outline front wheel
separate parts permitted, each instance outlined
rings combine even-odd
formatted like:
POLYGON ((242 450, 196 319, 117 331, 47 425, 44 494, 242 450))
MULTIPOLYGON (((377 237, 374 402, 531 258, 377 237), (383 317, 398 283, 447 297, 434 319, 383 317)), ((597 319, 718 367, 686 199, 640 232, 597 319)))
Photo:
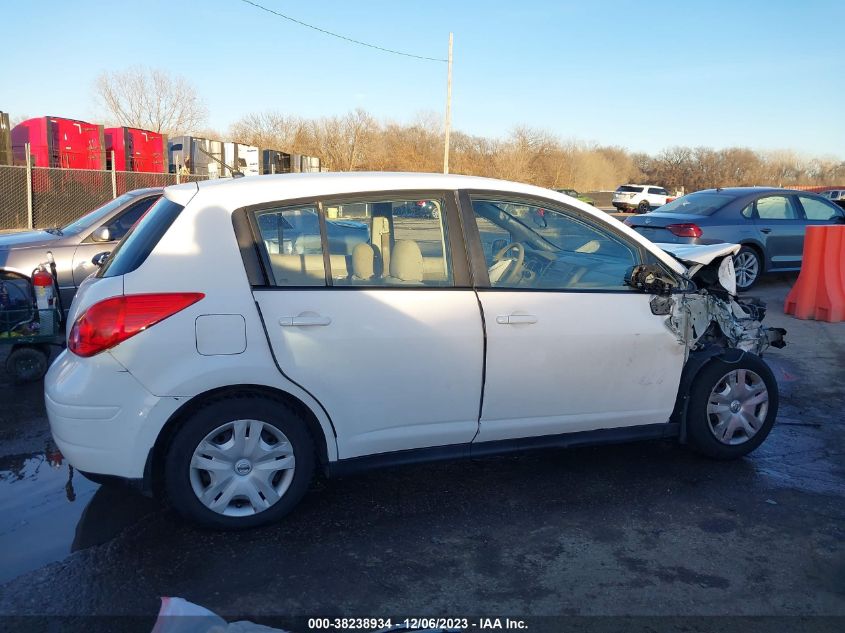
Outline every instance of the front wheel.
POLYGON ((255 527, 273 522, 290 512, 306 492, 314 473, 316 459, 314 444, 305 422, 282 402, 257 396, 236 396, 216 400, 200 409, 184 422, 171 443, 165 462, 165 487, 169 501, 180 514, 202 526, 217 529, 241 529, 255 527))
POLYGON ((650 204, 647 200, 643 200, 638 204, 637 209, 639 213, 648 213, 650 210, 650 204))
POLYGON ((722 460, 739 458, 756 449, 765 439, 773 426, 778 411, 778 387, 772 371, 760 357, 747 352, 742 354, 736 362, 731 362, 719 357, 714 358, 697 375, 691 387, 687 418, 687 437, 692 448, 709 457, 722 460))

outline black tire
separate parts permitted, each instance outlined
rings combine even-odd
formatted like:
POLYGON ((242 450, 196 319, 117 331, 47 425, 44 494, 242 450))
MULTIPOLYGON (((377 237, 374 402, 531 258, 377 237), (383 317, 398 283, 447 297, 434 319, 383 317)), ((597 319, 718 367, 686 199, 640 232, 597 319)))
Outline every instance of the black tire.
POLYGON ((637 206, 637 212, 642 214, 643 213, 648 213, 650 210, 650 203, 646 200, 642 200, 637 206))
POLYGON ((5 366, 8 374, 17 382, 32 382, 42 379, 46 373, 49 365, 49 348, 46 352, 42 346, 30 345, 16 345, 8 355, 5 366))
POLYGON ((756 284, 763 272, 763 264, 760 255, 757 250, 749 246, 744 245, 734 257, 734 264, 736 273, 737 291, 744 291, 748 290, 756 284), (751 275, 752 267, 755 272, 751 275))
POLYGON ((696 376, 691 387, 686 420, 687 442, 696 451, 708 457, 719 460, 737 459, 748 454, 757 448, 767 437, 775 421, 779 404, 777 383, 773 374, 768 365, 758 356, 745 351, 736 362, 730 362, 723 358, 716 357, 703 367, 696 376), (751 372, 761 379, 766 388, 768 399, 764 415, 761 408, 762 423, 752 436, 736 444, 727 444, 717 438, 712 426, 719 418, 707 412, 712 392, 722 383, 723 378, 737 370, 746 370, 747 380, 751 380, 751 372))
POLYGON ((177 512, 190 521, 202 527, 221 530, 249 529, 275 522, 290 512, 306 493, 314 475, 316 460, 315 446, 306 422, 283 402, 256 395, 234 395, 209 402, 183 422, 170 443, 165 459, 164 481, 167 500, 177 512), (207 507, 198 499, 191 482, 191 464, 194 451, 207 435, 222 425, 236 420, 257 420, 280 431, 291 444, 295 464, 293 478, 287 488, 273 505, 256 513, 243 516, 226 516, 207 507))

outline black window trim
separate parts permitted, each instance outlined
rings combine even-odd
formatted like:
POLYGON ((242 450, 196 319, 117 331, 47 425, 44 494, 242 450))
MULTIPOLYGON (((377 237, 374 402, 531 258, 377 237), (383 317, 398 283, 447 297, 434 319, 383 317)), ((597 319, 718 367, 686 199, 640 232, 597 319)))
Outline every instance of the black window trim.
POLYGON ((475 289, 480 292, 532 292, 536 293, 629 294, 638 292, 631 288, 606 289, 588 288, 529 288, 495 287, 490 283, 487 266, 472 204, 474 198, 500 197, 506 200, 559 211, 595 228, 602 229, 609 233, 634 250, 638 260, 634 265, 640 265, 644 263, 655 263, 663 268, 665 272, 680 281, 679 275, 650 253, 644 246, 633 240, 617 227, 610 223, 603 223, 582 210, 571 207, 560 201, 533 195, 499 190, 473 189, 463 189, 458 192, 461 208, 461 218, 464 230, 464 237, 472 268, 475 289))
POLYGON ((381 290, 453 291, 473 288, 467 256, 464 247, 456 191, 448 189, 400 189, 360 192, 351 192, 284 200, 275 200, 242 207, 235 210, 232 215, 233 226, 252 290, 270 290, 274 291, 295 290, 337 290, 344 291, 381 290), (451 257, 453 285, 445 286, 399 285, 333 285, 331 279, 330 254, 328 250, 325 208, 337 203, 352 204, 359 202, 382 202, 419 199, 434 199, 443 200, 447 240, 451 257), (255 219, 255 213, 262 210, 283 209, 304 206, 312 206, 317 209, 321 225, 321 240, 326 278, 326 284, 318 286, 278 286, 274 284, 270 264, 264 249, 260 248, 260 231, 255 219))

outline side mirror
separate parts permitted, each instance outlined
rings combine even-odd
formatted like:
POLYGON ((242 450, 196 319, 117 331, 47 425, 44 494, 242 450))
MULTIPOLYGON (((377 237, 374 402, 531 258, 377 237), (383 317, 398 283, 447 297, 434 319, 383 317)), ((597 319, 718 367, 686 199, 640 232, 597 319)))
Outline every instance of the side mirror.
POLYGON ((671 291, 677 287, 677 282, 659 266, 652 264, 645 264, 632 267, 625 276, 624 284, 646 293, 657 295, 669 295, 671 291))
POLYGON ((94 242, 107 242, 111 240, 111 233, 109 228, 105 226, 100 227, 93 232, 91 237, 94 242))
POLYGON ((110 251, 105 251, 95 255, 91 260, 92 264, 98 267, 102 267, 103 263, 104 265, 111 253, 110 251))

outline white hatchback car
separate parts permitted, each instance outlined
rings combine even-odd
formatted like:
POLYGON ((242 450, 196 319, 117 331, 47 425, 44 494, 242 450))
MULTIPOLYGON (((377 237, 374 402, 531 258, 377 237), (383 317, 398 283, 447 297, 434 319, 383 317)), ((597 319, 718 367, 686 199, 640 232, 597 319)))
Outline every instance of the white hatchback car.
POLYGON ((325 173, 251 177, 171 186, 119 245, 99 272, 82 283, 71 308, 68 347, 50 368, 44 387, 54 441, 71 464, 96 481, 124 478, 163 498, 196 523, 218 528, 251 527, 277 519, 295 507, 318 469, 331 475, 369 467, 549 447, 673 437, 716 459, 746 455, 763 441, 774 422, 779 398, 774 377, 759 355, 769 344, 782 345, 783 331, 762 328, 763 306, 736 299, 731 259, 738 246, 667 245, 674 257, 608 215, 563 194, 531 186, 481 178, 427 174, 325 173), (428 201, 437 212, 420 217, 406 213, 408 203, 428 201))

